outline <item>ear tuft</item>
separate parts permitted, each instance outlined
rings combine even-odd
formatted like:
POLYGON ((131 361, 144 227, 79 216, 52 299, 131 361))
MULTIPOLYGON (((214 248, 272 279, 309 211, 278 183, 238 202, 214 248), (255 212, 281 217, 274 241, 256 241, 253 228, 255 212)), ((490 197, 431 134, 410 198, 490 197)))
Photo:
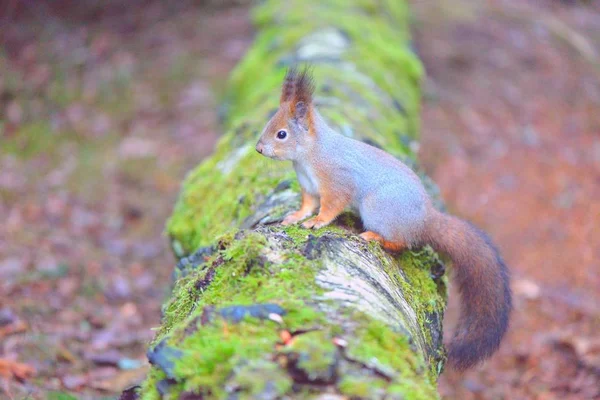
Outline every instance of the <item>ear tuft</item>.
POLYGON ((315 88, 314 80, 313 80, 311 68, 307 66, 297 75, 295 83, 295 89, 293 103, 297 103, 302 102, 307 106, 312 105, 312 98, 315 88))
POLYGON ((282 103, 290 101, 294 95, 297 76, 298 75, 297 71, 295 67, 290 67, 287 71, 282 86, 282 90, 280 99, 280 103, 282 103))

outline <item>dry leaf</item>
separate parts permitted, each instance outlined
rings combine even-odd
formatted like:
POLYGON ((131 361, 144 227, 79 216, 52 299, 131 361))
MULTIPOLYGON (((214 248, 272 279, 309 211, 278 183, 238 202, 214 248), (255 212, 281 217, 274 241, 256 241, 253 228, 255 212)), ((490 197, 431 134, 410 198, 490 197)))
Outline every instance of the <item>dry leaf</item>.
POLYGON ((35 374, 35 370, 32 366, 22 363, 11 360, 0 358, 0 375, 9 378, 14 377, 23 380, 27 379, 35 374))

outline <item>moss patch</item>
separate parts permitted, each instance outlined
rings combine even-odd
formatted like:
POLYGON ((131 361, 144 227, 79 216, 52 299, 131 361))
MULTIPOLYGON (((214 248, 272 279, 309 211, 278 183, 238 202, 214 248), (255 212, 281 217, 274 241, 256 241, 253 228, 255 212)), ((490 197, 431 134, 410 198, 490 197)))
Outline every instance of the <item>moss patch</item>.
POLYGON ((405 252, 398 258, 405 278, 398 281, 402 286, 404 295, 414 307, 421 330, 427 335, 425 341, 428 345, 428 350, 432 355, 428 362, 430 379, 435 382, 440 372, 440 365, 445 359, 445 354, 442 345, 442 321, 439 316, 443 315, 446 306, 447 296, 446 288, 447 278, 445 277, 436 282, 432 277, 432 270, 442 262, 431 248, 427 247, 419 251, 405 252), (431 337, 431 332, 437 333, 435 337, 431 337))
MULTIPOLYGON (((188 271, 188 275, 177 281, 172 299, 165 308, 164 321, 155 341, 169 347, 173 365, 166 368, 167 374, 156 367, 142 388, 143 398, 156 398, 159 387, 168 387, 168 393, 193 392, 220 399, 233 390, 248 398, 257 393, 287 393, 308 390, 315 384, 332 384, 343 394, 358 396, 366 389, 362 379, 368 379, 372 390, 394 391, 412 399, 433 398, 435 391, 435 379, 421 355, 415 352, 404 333, 395 331, 385 324, 342 304, 317 298, 324 292, 315 282, 320 268, 319 259, 309 260, 300 253, 317 237, 307 239, 293 238, 286 234, 286 228, 274 227, 225 236, 219 240, 220 249, 188 271), (277 304, 287 311, 281 324, 270 320, 248 317, 238 324, 225 319, 216 311, 226 306, 264 304, 277 304), (349 368, 366 368, 370 372, 354 380, 353 375, 344 375, 344 380, 337 380, 349 368), (272 369, 278 371, 269 382, 251 378, 272 369), (336 337, 348 340, 348 346, 344 351, 333 343, 336 337), (197 285, 211 269, 215 272, 207 286, 197 285), (350 325, 341 325, 334 316, 346 315, 350 325), (282 331, 297 334, 288 342, 283 342, 282 331), (176 377, 173 382, 166 377, 176 377)), ((320 240, 345 240, 334 236, 322 236, 320 240)))
POLYGON ((331 383, 335 381, 336 377, 336 369, 339 355, 338 349, 333 343, 332 338, 328 332, 324 331, 313 331, 296 336, 289 345, 285 347, 283 351, 293 363, 293 367, 299 374, 306 375, 299 379, 305 379, 312 382, 331 383))
POLYGON ((218 319, 213 323, 202 325, 202 317, 209 306, 246 305, 272 302, 281 305, 287 312, 284 318, 285 328, 291 330, 325 324, 325 317, 320 311, 307 305, 311 297, 321 291, 316 285, 314 276, 318 269, 299 254, 292 251, 272 251, 265 236, 250 231, 232 241, 220 240, 224 247, 177 282, 172 299, 165 307, 163 322, 154 343, 167 339, 167 343, 184 354, 176 363, 175 371, 179 379, 185 382, 181 390, 203 390, 214 394, 221 393, 224 382, 237 366, 251 360, 260 359, 262 354, 268 354, 275 349, 280 328, 273 322, 249 319, 239 324, 234 324, 218 319), (216 260, 221 260, 215 270, 212 282, 203 290, 196 284, 203 279, 216 260))
POLYGON ((293 382, 289 375, 284 372, 276 362, 261 360, 260 359, 251 361, 234 371, 234 377, 229 386, 240 394, 239 398, 244 399, 269 398, 277 398, 282 397, 292 389, 293 382), (263 379, 266 375, 270 378, 267 380, 263 379))
POLYGON ((184 354, 177 362, 175 371, 179 379, 184 381, 183 389, 214 395, 223 395, 225 379, 233 372, 235 366, 246 363, 252 360, 259 360, 263 357, 270 354, 278 340, 278 332, 275 322, 254 321, 250 319, 239 324, 231 324, 221 319, 215 322, 201 327, 198 334, 193 334, 184 339, 179 345, 184 354))
MULTIPOLYGON (((269 253, 268 242, 260 233, 248 232, 212 256, 205 262, 197 266, 195 271, 177 282, 171 299, 164 308, 164 320, 154 342, 159 341, 172 330, 174 326, 194 317, 202 307, 216 305, 220 306, 276 302, 289 311, 286 321, 292 329, 318 318, 312 309, 304 307, 305 300, 319 291, 314 281, 316 270, 315 265, 297 253, 291 250, 283 253, 269 253), (215 269, 211 284, 200 290, 198 283, 204 279, 210 268, 220 258, 221 264, 215 269), (269 261, 268 257, 272 257, 282 262, 278 264, 269 261)), ((227 245, 222 239, 221 245, 227 245)))

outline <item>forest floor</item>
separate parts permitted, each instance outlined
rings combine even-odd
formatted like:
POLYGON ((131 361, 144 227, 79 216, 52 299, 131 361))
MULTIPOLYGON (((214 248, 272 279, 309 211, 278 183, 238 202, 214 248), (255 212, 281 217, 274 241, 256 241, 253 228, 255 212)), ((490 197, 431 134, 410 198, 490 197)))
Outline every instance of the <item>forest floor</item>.
MULTIPOLYGON (((461 376, 447 372, 441 380, 440 392, 451 399, 600 399, 600 210, 600 4, 553 1, 414 1, 415 34, 418 50, 428 72, 422 116, 421 164, 439 185, 450 210, 487 230, 497 243, 512 271, 515 309, 508 336, 499 353, 483 366, 461 376)), ((447 322, 456 314, 457 295, 453 295, 447 322)), ((453 330, 448 322, 446 336, 453 330)))
POLYGON ((42 1, 30 10, 24 1, 10 16, 5 8, 0 15, 13 23, 2 22, 3 51, 0 55, 0 113, 3 121, 0 151, 0 374, 0 398, 45 397, 43 393, 57 391, 76 393, 77 398, 111 398, 122 389, 139 381, 147 371, 146 347, 160 321, 160 305, 168 294, 174 260, 163 230, 186 172, 211 153, 219 133, 216 111, 227 77, 252 41, 252 29, 247 8, 198 7, 194 1, 160 2, 143 0, 98 2, 60 1, 44 9, 42 1))
MULTIPOLYGON (((0 398, 61 398, 60 393, 73 393, 79 398, 108 398, 141 379, 147 370, 145 347, 159 321, 160 305, 167 292, 173 260, 163 230, 186 172, 211 152, 219 132, 217 110, 228 73, 253 40, 246 7, 194 6, 191 0, 160 4, 148 0, 108 1, 101 10, 64 0, 29 8, 25 1, 12 8, 0 4, 0 222, 0 398)), ((449 371, 441 378, 440 392, 447 399, 599 399, 600 393, 600 191, 600 5, 589 2, 541 0, 518 1, 413 0, 416 46, 428 72, 424 90, 421 155, 422 165, 438 183, 450 210, 484 227, 497 242, 514 274, 515 311, 510 332, 499 353, 483 366, 461 377, 449 371)), ((456 298, 453 294, 447 322, 449 333, 456 314, 456 298)))

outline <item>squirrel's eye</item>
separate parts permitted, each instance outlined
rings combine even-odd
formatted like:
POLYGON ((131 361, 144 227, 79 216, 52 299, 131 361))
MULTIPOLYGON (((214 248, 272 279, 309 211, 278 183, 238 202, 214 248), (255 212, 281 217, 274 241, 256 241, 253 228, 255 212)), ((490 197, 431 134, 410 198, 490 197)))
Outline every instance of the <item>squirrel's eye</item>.
POLYGON ((281 140, 285 139, 287 135, 287 132, 285 130, 281 130, 277 132, 277 138, 281 140))

